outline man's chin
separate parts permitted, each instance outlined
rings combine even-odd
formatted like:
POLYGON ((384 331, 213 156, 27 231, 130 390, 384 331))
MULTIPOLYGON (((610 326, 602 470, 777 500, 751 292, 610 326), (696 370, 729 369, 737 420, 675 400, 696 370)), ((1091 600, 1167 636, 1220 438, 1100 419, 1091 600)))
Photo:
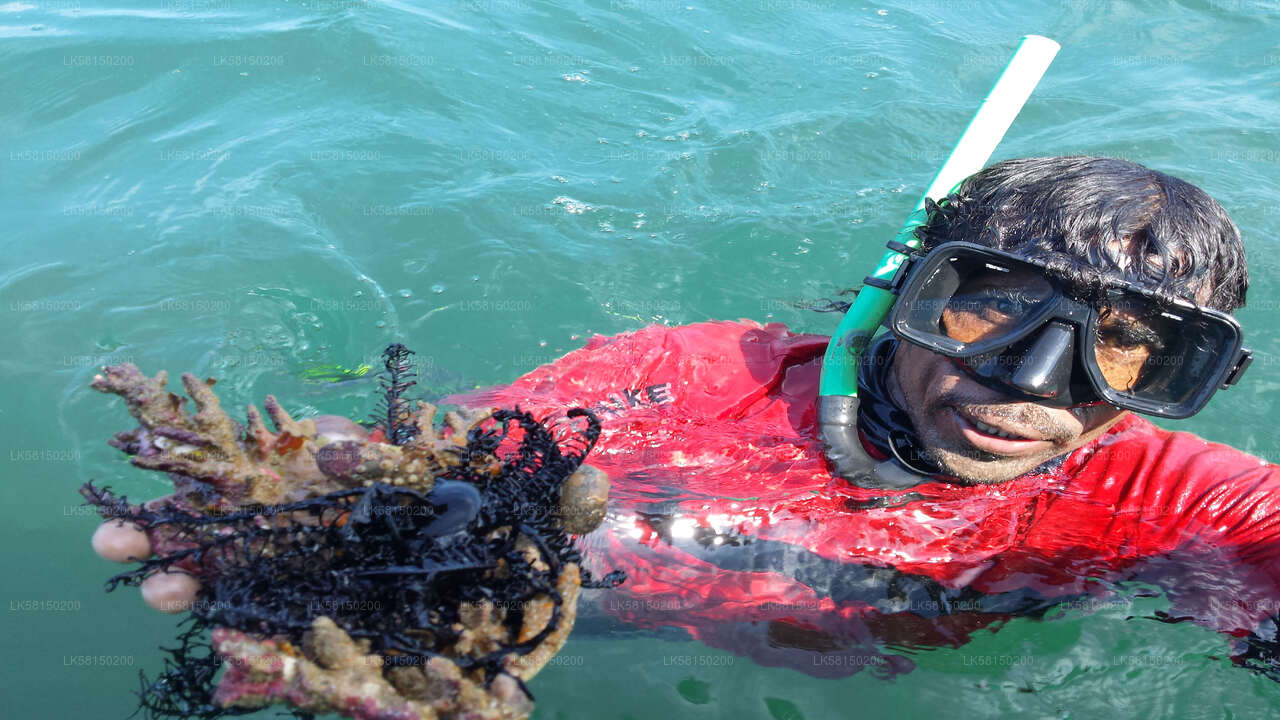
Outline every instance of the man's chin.
POLYGON ((952 450, 935 448, 926 448, 923 453, 936 464, 947 474, 955 477, 963 484, 995 484, 1009 481, 1037 467, 1044 460, 1024 458, 1004 458, 974 449, 967 452, 957 452, 952 450))

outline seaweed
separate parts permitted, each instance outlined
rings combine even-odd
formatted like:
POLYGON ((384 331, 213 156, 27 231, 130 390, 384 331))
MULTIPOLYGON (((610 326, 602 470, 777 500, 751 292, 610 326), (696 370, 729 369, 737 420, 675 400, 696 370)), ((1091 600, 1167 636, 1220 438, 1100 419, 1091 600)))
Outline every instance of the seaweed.
POLYGON ((371 416, 372 420, 381 426, 387 439, 394 445, 405 445, 416 437, 418 430, 416 424, 412 422, 412 413, 404 393, 416 383, 416 373, 413 368, 410 356, 415 353, 401 344, 395 343, 388 346, 383 354, 384 370, 380 375, 379 383, 383 396, 377 413, 371 416))

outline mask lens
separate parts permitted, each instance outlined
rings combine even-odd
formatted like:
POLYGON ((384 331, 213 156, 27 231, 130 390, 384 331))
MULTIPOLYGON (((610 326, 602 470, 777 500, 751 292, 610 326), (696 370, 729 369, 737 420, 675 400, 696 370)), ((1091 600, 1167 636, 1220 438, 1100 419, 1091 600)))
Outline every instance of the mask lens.
POLYGON ((1180 359, 1166 354, 1175 332, 1169 319, 1139 303, 1131 300, 1118 299, 1100 311, 1095 334, 1094 346, 1095 356, 1100 372, 1109 387, 1119 392, 1132 393, 1161 373, 1160 368, 1169 367, 1180 359))
POLYGON ((1093 351, 1100 375, 1111 389, 1121 395, 1174 406, 1192 402, 1203 389, 1207 379, 1219 377, 1235 339, 1235 334, 1229 326, 1196 312, 1179 308, 1164 310, 1143 298, 1113 295, 1106 307, 1099 312, 1094 335, 1093 351))
POLYGON ((1016 332, 1024 322, 1054 296, 1054 289, 1044 277, 1025 268, 1001 266, 993 263, 982 263, 977 267, 971 267, 945 302, 938 320, 939 333, 961 343, 970 344, 996 340, 1016 332))

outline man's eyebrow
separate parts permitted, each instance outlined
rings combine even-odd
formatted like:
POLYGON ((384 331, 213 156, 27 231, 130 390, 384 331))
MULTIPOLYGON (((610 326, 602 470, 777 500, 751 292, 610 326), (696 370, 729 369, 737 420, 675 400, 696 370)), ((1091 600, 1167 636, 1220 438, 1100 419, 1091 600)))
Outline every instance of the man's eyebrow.
POLYGON ((1156 344, 1163 348, 1163 341, 1159 334, 1148 325, 1130 316, 1117 314, 1113 312, 1108 312, 1099 316, 1100 321, 1104 321, 1110 326, 1117 326, 1126 339, 1140 340, 1147 343, 1156 344))

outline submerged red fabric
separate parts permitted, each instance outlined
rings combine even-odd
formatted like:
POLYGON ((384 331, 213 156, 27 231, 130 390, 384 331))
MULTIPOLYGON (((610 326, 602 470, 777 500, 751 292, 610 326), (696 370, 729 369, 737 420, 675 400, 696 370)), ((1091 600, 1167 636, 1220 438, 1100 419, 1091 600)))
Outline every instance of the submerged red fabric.
POLYGON ((627 583, 607 594, 601 605, 616 618, 642 626, 675 625, 709 644, 818 675, 845 675, 869 666, 889 673, 909 662, 874 650, 885 643, 903 646, 959 644, 974 630, 1013 614, 1101 595, 1109 583, 1136 577, 1158 583, 1173 600, 1174 612, 1233 635, 1243 635, 1280 610, 1280 478, 1276 465, 1186 433, 1165 431, 1131 414, 1098 440, 1076 451, 1052 475, 1028 475, 997 485, 967 486, 931 481, 897 494, 860 489, 831 474, 815 431, 815 401, 826 336, 790 333, 781 323, 762 325, 746 320, 652 327, 612 337, 594 336, 585 346, 506 385, 447 400, 470 406, 513 406, 558 416, 571 407, 592 408, 603 421, 603 433, 588 462, 610 474, 613 484, 609 520, 584 540, 595 567, 626 570, 627 583))

